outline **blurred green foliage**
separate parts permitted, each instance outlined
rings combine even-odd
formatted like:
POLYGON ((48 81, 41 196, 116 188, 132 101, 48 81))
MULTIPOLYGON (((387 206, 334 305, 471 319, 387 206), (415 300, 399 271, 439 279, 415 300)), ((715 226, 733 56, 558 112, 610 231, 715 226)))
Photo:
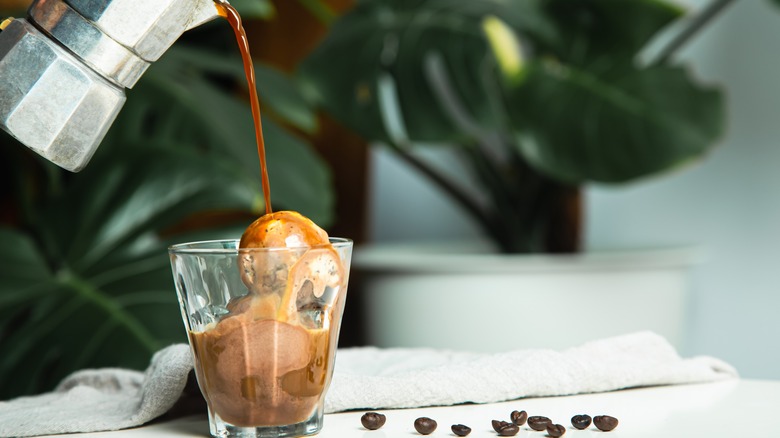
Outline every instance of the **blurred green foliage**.
POLYGON ((415 168, 426 174, 464 208, 503 252, 545 252, 562 196, 568 196, 572 188, 591 182, 616 183, 632 181, 673 169, 706 155, 723 133, 725 106, 720 88, 702 83, 686 68, 668 59, 646 61, 640 56, 650 41, 671 24, 687 16, 676 6, 661 0, 365 0, 334 23, 327 38, 304 63, 300 76, 306 90, 334 117, 369 140, 384 143, 415 168), (413 150, 422 147, 445 147, 462 160, 471 175, 466 177, 420 159, 413 150), (477 190, 467 185, 476 180, 477 190))
MULTIPOLYGON (((0 228, 0 323, 0 399, 50 390, 62 377, 76 369, 109 366, 143 369, 154 351, 170 343, 186 341, 167 256, 167 245, 184 241, 238 237, 251 219, 264 211, 251 111, 245 97, 246 81, 234 36, 226 22, 219 20, 189 32, 154 64, 133 90, 128 90, 128 101, 87 168, 75 175, 55 167, 0 131, 0 173, 3 184, 3 224, 0 228), (195 227, 180 225, 204 214, 232 218, 195 227)), ((264 112, 264 133, 275 209, 296 209, 326 227, 332 219, 333 194, 330 172, 323 160, 295 132, 311 132, 317 129, 315 115, 294 82, 276 70, 256 63, 256 75, 264 112)), ((243 0, 234 2, 245 18, 274 16, 269 1, 243 0)))

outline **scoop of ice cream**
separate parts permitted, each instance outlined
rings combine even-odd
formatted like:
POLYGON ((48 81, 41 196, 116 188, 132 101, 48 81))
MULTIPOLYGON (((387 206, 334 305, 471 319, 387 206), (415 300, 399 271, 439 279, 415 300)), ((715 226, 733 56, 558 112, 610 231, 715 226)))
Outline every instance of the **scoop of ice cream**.
POLYGON ((322 245, 329 243, 328 234, 311 220, 297 212, 291 211, 280 211, 261 216, 246 229, 240 241, 240 248, 272 248, 295 247, 308 247, 322 245))
POLYGON ((259 295, 274 293, 280 294, 287 286, 288 274, 299 258, 306 253, 306 248, 328 245, 329 241, 327 233, 312 221, 299 213, 291 211, 280 211, 262 216, 252 223, 245 231, 240 241, 240 256, 241 276, 242 280, 249 290, 259 295), (273 248, 302 248, 302 251, 274 251, 273 248), (254 252, 250 248, 268 248, 261 253, 254 252))

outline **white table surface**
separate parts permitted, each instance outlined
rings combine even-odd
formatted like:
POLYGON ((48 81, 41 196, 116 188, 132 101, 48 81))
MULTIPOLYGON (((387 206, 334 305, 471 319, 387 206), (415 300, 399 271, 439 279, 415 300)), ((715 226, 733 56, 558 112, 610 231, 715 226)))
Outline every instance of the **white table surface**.
MULTIPOLYGON (((364 411, 333 414, 326 415, 323 429, 318 438, 385 438, 420 437, 413 428, 415 418, 426 416, 437 420, 438 428, 430 437, 455 437, 449 427, 454 424, 464 424, 472 428, 471 437, 494 437, 498 435, 491 429, 491 419, 508 420, 511 410, 526 410, 529 415, 544 415, 567 428, 564 438, 685 438, 780 437, 780 381, 732 380, 715 383, 645 388, 575 396, 523 399, 504 403, 380 411, 387 416, 387 423, 380 430, 370 431, 361 427, 360 418, 364 411), (619 419, 620 425, 610 433, 601 432, 594 427, 581 431, 571 428, 570 419, 575 414, 611 415, 619 419)), ((201 437, 208 436, 208 422, 205 415, 120 431, 84 434, 70 434, 65 437, 102 438, 201 437)), ((524 425, 516 436, 526 438, 547 437, 546 432, 535 432, 524 425)))

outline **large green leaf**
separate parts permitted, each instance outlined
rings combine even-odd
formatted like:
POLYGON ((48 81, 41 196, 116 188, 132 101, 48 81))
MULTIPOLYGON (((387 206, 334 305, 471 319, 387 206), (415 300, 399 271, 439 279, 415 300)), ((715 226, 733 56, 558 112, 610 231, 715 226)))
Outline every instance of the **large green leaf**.
POLYGON ((338 119, 367 138, 379 140, 402 139, 441 141, 463 139, 462 133, 453 126, 451 115, 441 105, 439 95, 432 87, 438 80, 431 72, 431 62, 439 59, 457 94, 473 118, 484 126, 496 126, 501 117, 487 97, 490 92, 493 66, 487 51, 487 43, 482 32, 481 22, 487 15, 497 14, 517 28, 529 33, 551 39, 549 24, 539 13, 533 1, 393 0, 362 1, 333 25, 327 38, 303 64, 299 76, 304 85, 321 104, 338 119), (393 118, 400 114, 400 121, 393 118))
POLYGON ((537 56, 554 56, 566 62, 601 70, 630 62, 651 37, 681 14, 680 10, 660 0, 572 0, 506 1, 411 0, 405 1, 369 0, 362 2, 334 24, 327 38, 301 67, 300 77, 311 94, 334 116, 367 138, 384 141, 457 142, 464 140, 462 122, 453 112, 452 104, 441 96, 449 93, 465 111, 465 119, 471 120, 484 130, 498 130, 505 122, 505 114, 497 103, 498 97, 493 61, 483 30, 483 21, 490 16, 500 17, 537 56), (439 59, 440 72, 436 74, 432 64, 439 59))
MULTIPOLYGON (((165 248, 172 242, 194 236, 168 236, 164 233, 170 226, 207 207, 211 209, 248 209, 257 195, 257 191, 226 164, 186 150, 124 143, 110 158, 97 159, 85 170, 74 176, 66 190, 44 202, 28 231, 0 229, 0 325, 0 347, 6 352, 0 364, 0 398, 48 389, 66 373, 85 366, 112 366, 143 367, 153 352, 167 344, 185 339, 165 248)), ((245 223, 224 234, 213 231, 210 237, 237 237, 245 223)))
POLYGON ((617 63, 631 63, 640 50, 644 48, 652 37, 669 24, 682 16, 683 12, 679 7, 665 1, 653 0, 544 0, 544 8, 558 29, 559 38, 557 47, 548 47, 560 60, 580 66, 587 66, 591 71, 611 69, 617 63))
MULTIPOLYGON (((225 77, 242 87, 246 82, 239 57, 173 47, 163 58, 154 64, 132 92, 110 135, 121 138, 133 138, 139 141, 154 139, 159 143, 188 141, 218 158, 226 154, 241 164, 240 170, 260 188, 260 170, 252 117, 248 104, 239 93, 226 93, 211 80, 211 76, 225 77)), ((298 211, 325 227, 332 221, 333 196, 331 176, 327 165, 308 144, 281 128, 272 117, 263 117, 263 126, 273 205, 275 209, 292 209, 298 211)), ((309 128, 313 125, 314 116, 310 107, 281 75, 266 68, 258 68, 258 85, 265 98, 264 103, 284 120, 298 126, 309 128), (261 79, 270 78, 267 93, 261 79)), ((262 199, 258 198, 255 211, 262 211, 262 199)))
MULTIPOLYGON (((265 111, 275 115, 294 126, 307 132, 312 132, 316 130, 316 118, 314 109, 301 93, 296 84, 279 71, 255 60, 254 65, 258 93, 260 97, 261 105, 265 111)), ((186 71, 196 70, 201 74, 225 76, 239 83, 242 87, 246 87, 245 73, 237 47, 234 53, 228 54, 222 54, 212 51, 207 51, 181 45, 172 47, 166 54, 161 66, 154 67, 156 69, 187 74, 186 71)))
POLYGON ((512 133, 513 140, 502 142, 544 174, 566 182, 623 181, 661 171, 703 154, 720 134, 723 121, 723 107, 719 91, 699 85, 693 77, 678 69, 639 69, 633 59, 656 33, 681 15, 679 9, 659 0, 544 0, 525 3, 519 19, 519 3, 486 1, 456 2, 429 0, 401 2, 391 9, 386 0, 367 0, 336 24, 330 36, 305 64, 300 77, 333 115, 371 140, 448 142, 462 144, 484 143, 488 137, 512 133), (499 65, 506 80, 500 80, 495 66, 499 65), (394 124, 388 114, 398 116, 401 122, 394 124), (521 52, 519 48, 530 45, 530 51, 521 52))
POLYGON ((592 181, 616 182, 630 180, 678 166, 705 153, 722 132, 724 110, 720 91, 702 85, 681 68, 641 68, 637 56, 653 37, 682 14, 678 8, 663 0, 400 0, 365 0, 335 23, 325 42, 303 63, 299 76, 307 92, 337 119, 370 140, 385 142, 459 202, 506 251, 536 250, 546 243, 549 221, 557 206, 555 197, 569 190, 568 185, 592 181), (460 177, 406 153, 405 148, 423 143, 449 145, 466 163, 484 195, 478 196, 458 185, 460 177))
POLYGON ((526 159, 539 170, 563 181, 578 183, 589 181, 620 182, 659 172, 700 156, 711 147, 722 133, 724 117, 722 94, 715 88, 698 85, 683 68, 669 67, 642 69, 632 68, 606 76, 597 76, 582 70, 548 61, 532 65, 523 85, 510 91, 506 102, 514 117, 517 145, 526 159))

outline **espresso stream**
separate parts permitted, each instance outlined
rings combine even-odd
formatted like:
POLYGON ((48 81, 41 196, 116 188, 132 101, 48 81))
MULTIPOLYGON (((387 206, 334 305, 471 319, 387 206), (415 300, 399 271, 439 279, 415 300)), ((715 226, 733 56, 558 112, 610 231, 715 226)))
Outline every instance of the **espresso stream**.
MULTIPOLYGON (((326 286, 339 288, 344 277, 344 270, 334 248, 309 249, 303 256, 274 262, 273 271, 267 266, 269 257, 255 257, 241 253, 238 265, 249 294, 228 303, 228 315, 202 332, 189 332, 189 338, 194 351, 199 384, 211 410, 227 423, 241 427, 289 425, 305 421, 312 416, 330 380, 331 368, 330 353, 335 347, 336 335, 329 335, 330 322, 341 305, 327 305, 323 311, 321 329, 303 323, 296 307, 301 295, 306 292, 320 298, 326 286), (330 275, 326 278, 315 266, 330 266, 330 275), (268 279, 267 272, 282 272, 285 277, 268 279)), ((230 4, 217 2, 217 9, 233 28, 241 52, 250 93, 266 209, 266 214, 248 228, 241 240, 241 248, 290 246, 289 242, 304 246, 329 245, 327 234, 309 220, 294 212, 272 212, 270 192, 256 83, 247 38, 239 14, 230 4)))
POLYGON ((258 155, 260 162, 262 185, 265 203, 266 214, 272 213, 271 199, 270 194, 270 183, 267 168, 264 139, 263 137, 259 99, 257 92, 256 79, 249 47, 248 39, 239 14, 235 8, 227 3, 217 2, 215 4, 219 15, 227 19, 235 34, 237 43, 241 54, 250 95, 250 102, 254 123, 258 155))

